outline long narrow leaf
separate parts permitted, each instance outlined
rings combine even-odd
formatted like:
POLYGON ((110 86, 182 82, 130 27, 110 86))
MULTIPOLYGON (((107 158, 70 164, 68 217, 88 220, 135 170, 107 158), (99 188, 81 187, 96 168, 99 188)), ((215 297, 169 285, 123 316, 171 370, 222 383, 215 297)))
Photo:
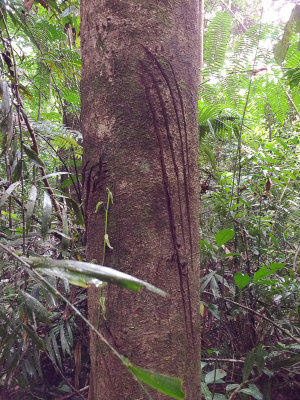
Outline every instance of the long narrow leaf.
POLYGON ((23 291, 21 293, 24 299, 26 304, 31 311, 34 312, 37 317, 43 322, 50 322, 50 314, 43 304, 42 304, 35 298, 29 294, 23 291))
POLYGON ((89 286, 93 284, 100 285, 102 281, 112 283, 128 289, 138 291, 143 287, 150 291, 165 297, 167 293, 144 281, 136 278, 132 276, 108 267, 95 264, 71 260, 55 260, 48 258, 28 257, 26 261, 35 268, 46 274, 70 280, 71 281, 73 277, 74 284, 78 279, 78 286, 89 286))
POLYGON ((154 372, 133 365, 128 361, 124 363, 127 367, 139 380, 160 392, 174 399, 185 399, 185 394, 182 390, 182 381, 179 379, 164 375, 158 374, 154 372))
POLYGON ((11 184, 6 191, 2 194, 0 202, 0 210, 1 210, 3 206, 9 197, 16 188, 20 183, 19 181, 11 184))
POLYGON ((26 207, 26 213, 25 217, 26 223, 26 230, 28 233, 30 226, 30 224, 34 209, 36 201, 37 195, 37 190, 36 186, 32 185, 29 195, 28 200, 26 207))
POLYGON ((43 161, 40 158, 36 152, 32 150, 29 146, 25 145, 23 145, 23 148, 26 154, 29 158, 36 166, 40 167, 44 167, 43 161))
POLYGON ((52 209, 52 204, 51 199, 47 192, 44 192, 44 198, 42 216, 42 220, 41 231, 43 239, 45 239, 49 229, 50 217, 52 209))

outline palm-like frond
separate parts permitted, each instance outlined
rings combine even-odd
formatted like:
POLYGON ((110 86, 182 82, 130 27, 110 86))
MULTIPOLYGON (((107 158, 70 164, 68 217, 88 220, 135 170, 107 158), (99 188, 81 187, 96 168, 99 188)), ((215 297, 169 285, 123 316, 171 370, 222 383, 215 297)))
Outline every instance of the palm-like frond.
POLYGON ((208 76, 212 73, 215 73, 223 68, 226 54, 228 46, 231 29, 231 24, 232 18, 228 13, 218 12, 213 20, 209 26, 207 34, 206 34, 204 50, 204 59, 205 65, 204 76, 208 76))

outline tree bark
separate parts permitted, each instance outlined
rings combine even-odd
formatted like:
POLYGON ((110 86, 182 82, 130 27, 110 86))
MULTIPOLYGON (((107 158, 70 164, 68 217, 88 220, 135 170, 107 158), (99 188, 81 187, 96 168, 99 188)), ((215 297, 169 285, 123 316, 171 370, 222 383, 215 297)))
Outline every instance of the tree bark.
POLYGON ((199 0, 199 32, 200 30, 199 39, 199 85, 201 85, 203 81, 203 71, 204 63, 203 65, 204 43, 204 0, 199 0))
MULTIPOLYGON (((137 293, 111 286, 100 289, 89 288, 89 318, 114 347, 136 365, 183 379, 188 400, 200 400, 200 337, 199 304, 200 266, 198 249, 199 237, 199 197, 197 113, 197 96, 199 52, 198 0, 142 0, 103 0, 97 1, 81 0, 82 83, 82 125, 84 140, 83 180, 87 239, 87 259, 110 266, 149 282, 166 291, 169 295, 166 299, 144 291, 137 293), (107 247, 103 255, 103 245, 105 229, 105 204, 96 212, 96 205, 101 201, 107 203, 108 188, 115 198, 108 211, 107 231, 113 250, 107 247)), ((148 398, 117 358, 91 333, 91 378, 89 398, 93 400, 135 400, 148 398)), ((150 390, 152 398, 156 400, 165 399, 166 395, 150 390)))

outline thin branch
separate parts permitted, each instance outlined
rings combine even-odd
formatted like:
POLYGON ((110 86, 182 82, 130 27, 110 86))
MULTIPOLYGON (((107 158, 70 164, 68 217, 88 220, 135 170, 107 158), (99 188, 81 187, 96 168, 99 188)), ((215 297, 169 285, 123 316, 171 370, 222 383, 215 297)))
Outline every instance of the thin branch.
MULTIPOLYGON (((254 310, 249 307, 242 304, 234 301, 225 297, 221 299, 229 303, 253 313, 259 317, 267 321, 274 326, 279 330, 285 334, 287 336, 299 344, 300 344, 300 339, 296 337, 293 336, 289 331, 282 327, 278 324, 262 314, 254 310)), ((213 296, 213 294, 209 292, 205 291, 203 291, 203 293, 208 295, 213 296)))
POLYGON ((229 6, 222 0, 220 0, 220 1, 228 11, 236 20, 240 25, 242 27, 243 31, 247 31, 247 28, 240 19, 233 11, 234 10, 231 10, 230 6, 229 6))
POLYGON ((285 93, 290 103, 294 109, 299 119, 300 119, 300 114, 298 109, 293 100, 291 96, 288 92, 289 91, 285 90, 285 93))
POLYGON ((300 242, 295 253, 294 259, 293 262, 294 275, 296 279, 298 276, 298 271, 297 260, 300 250, 300 242))
POLYGON ((252 379, 247 380, 243 382, 233 391, 228 400, 233 400, 235 396, 242 388, 251 383, 254 383, 258 381, 263 375, 264 374, 260 374, 260 375, 252 379))
POLYGON ((80 392, 80 390, 77 390, 72 384, 69 380, 63 373, 59 367, 53 363, 49 355, 47 354, 48 359, 52 362, 52 364, 56 371, 60 374, 62 378, 66 383, 72 390, 73 392, 72 394, 76 393, 81 399, 85 400, 85 398, 80 392))
POLYGON ((237 363, 239 363, 244 364, 245 360, 236 359, 220 358, 201 358, 202 361, 213 362, 217 361, 220 362, 237 363))

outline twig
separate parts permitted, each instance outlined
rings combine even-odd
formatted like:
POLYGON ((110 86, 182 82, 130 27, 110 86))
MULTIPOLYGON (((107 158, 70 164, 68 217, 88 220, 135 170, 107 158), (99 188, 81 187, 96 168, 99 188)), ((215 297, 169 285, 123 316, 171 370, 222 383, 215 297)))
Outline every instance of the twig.
MULTIPOLYGON (((60 374, 62 378, 66 383, 72 390, 73 392, 72 394, 76 393, 78 396, 84 400, 85 400, 85 398, 80 392, 80 391, 75 388, 69 380, 63 373, 57 365, 56 365, 52 362, 53 365, 56 371, 60 374)), ((50 361, 52 361, 49 355, 46 353, 50 361)))
MULTIPOLYGON (((300 344, 300 339, 297 338, 292 335, 289 331, 282 327, 278 324, 262 314, 254 310, 249 307, 242 304, 234 301, 230 299, 224 297, 221 299, 231 304, 235 305, 248 311, 267 321, 290 338, 299 344, 300 344)), ((207 295, 213 296, 213 294, 209 292, 205 291, 202 292, 205 294, 209 294, 207 295)))
POLYGON ((242 364, 246 361, 244 360, 236 359, 220 358, 201 358, 202 361, 213 362, 217 361, 220 362, 236 363, 240 363, 242 364))
POLYGON ((293 100, 291 96, 287 90, 285 90, 285 93, 290 103, 294 109, 299 119, 300 119, 300 114, 298 109, 293 100))
POLYGON ((260 374, 260 375, 252 379, 247 380, 243 382, 233 391, 228 400, 233 400, 236 394, 245 386, 251 383, 257 382, 262 376, 264 374, 260 374))
POLYGON ((295 253, 295 255, 293 261, 294 277, 297 278, 298 276, 298 271, 297 260, 300 250, 300 241, 299 244, 295 253))
MULTIPOLYGON (((73 393, 70 393, 61 397, 57 398, 57 400, 63 400, 70 399, 73 395, 73 393)), ((82 392, 89 389, 89 386, 86 386, 82 388, 77 391, 82 392)))
POLYGON ((223 0, 220 0, 221 2, 232 16, 233 16, 240 25, 242 28, 244 33, 247 29, 246 27, 240 19, 234 12, 235 11, 231 10, 230 6, 226 4, 223 0))

